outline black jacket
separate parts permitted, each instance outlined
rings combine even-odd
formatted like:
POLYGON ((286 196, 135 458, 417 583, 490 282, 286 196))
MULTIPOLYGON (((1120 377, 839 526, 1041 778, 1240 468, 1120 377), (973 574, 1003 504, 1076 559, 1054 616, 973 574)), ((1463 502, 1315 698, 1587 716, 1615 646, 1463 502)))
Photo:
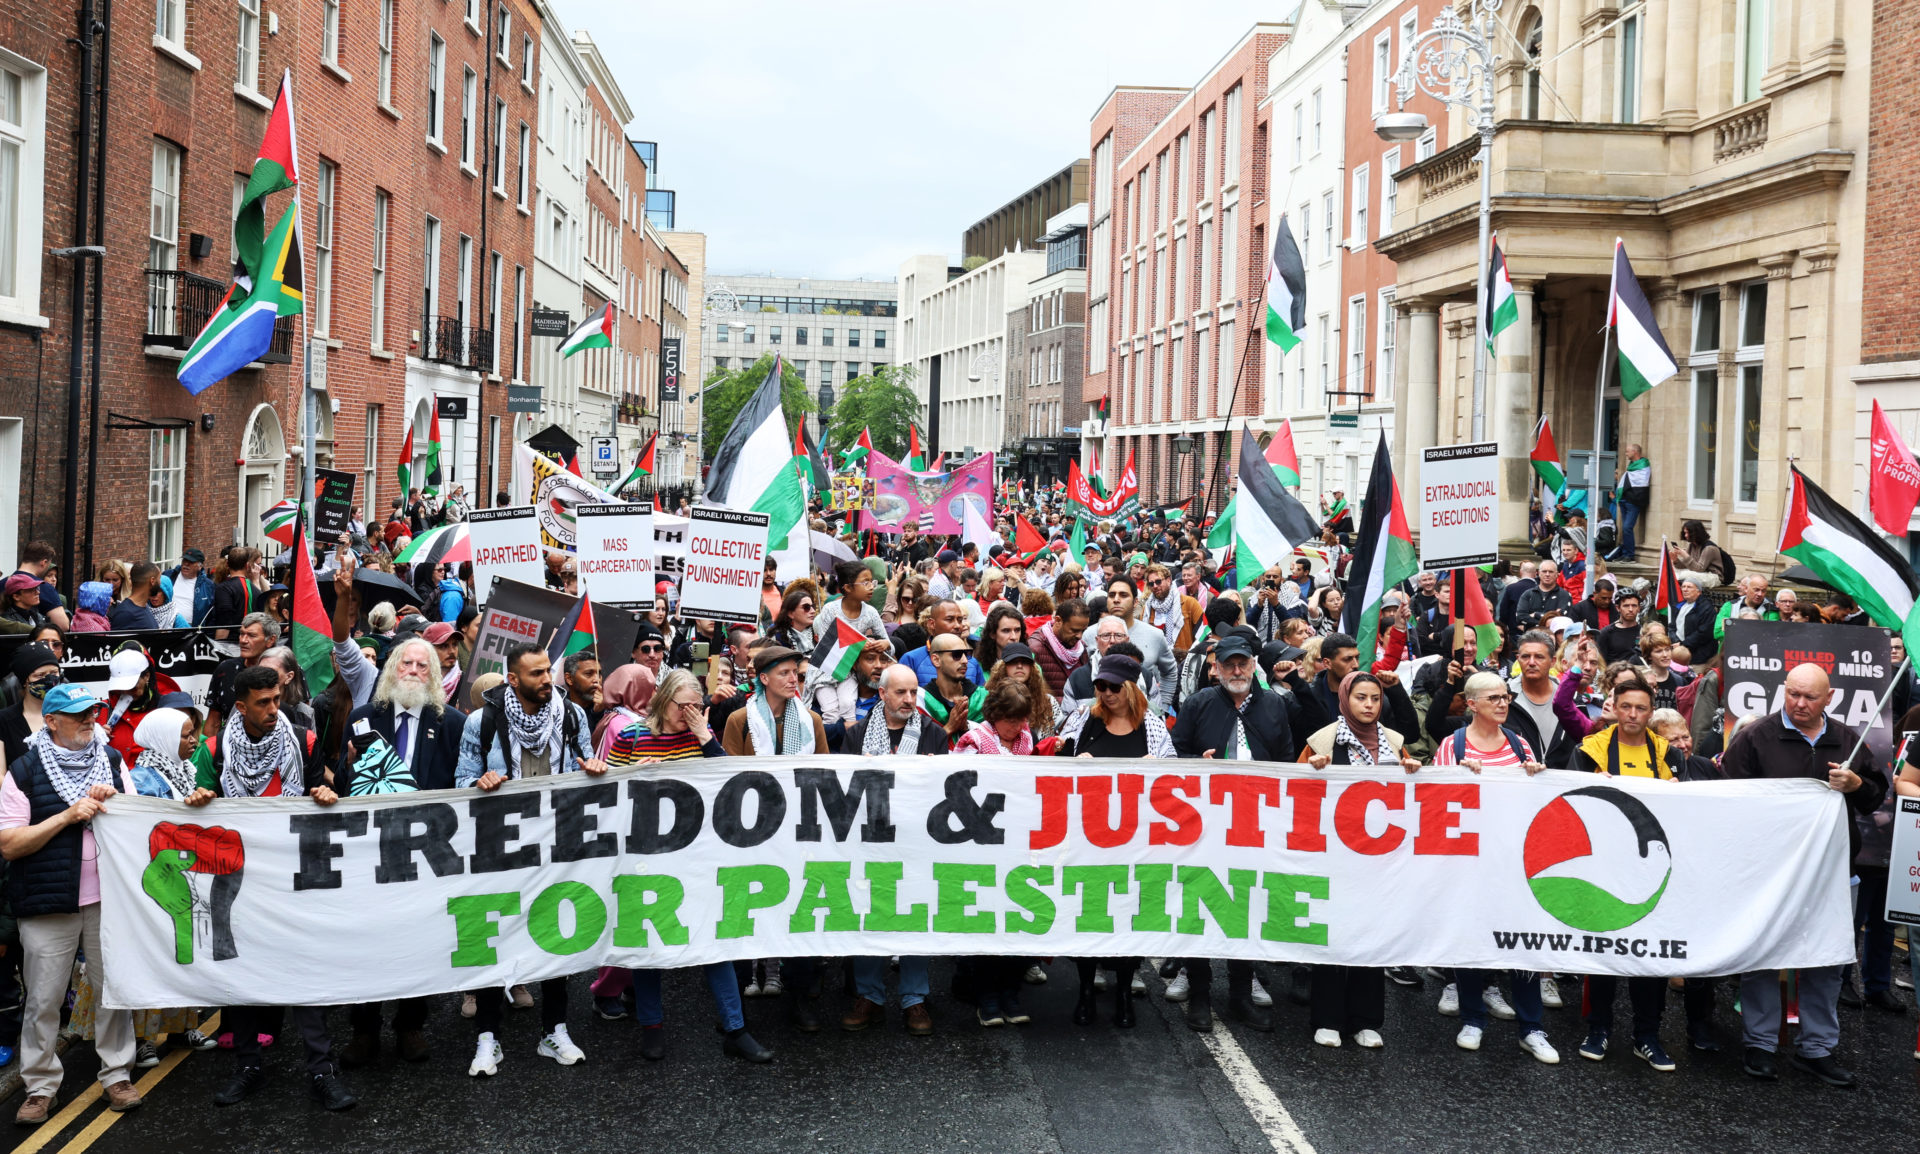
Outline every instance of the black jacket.
MULTIPOLYGON (((1541 763, 1551 769, 1568 769, 1581 739, 1564 725, 1560 726, 1550 747, 1543 747, 1543 737, 1531 714, 1519 706, 1510 706, 1505 727, 1522 737, 1541 763)), ((1468 715, 1448 716, 1459 687, 1443 678, 1442 683, 1435 691, 1426 717, 1426 731, 1437 743, 1449 739, 1454 731, 1471 721, 1468 715)), ((1509 691, 1517 695, 1522 691, 1517 677, 1509 681, 1509 691)))
MULTIPOLYGON (((946 731, 930 718, 922 717, 916 750, 896 750, 897 753, 934 755, 948 753, 950 740, 946 731)), ((866 719, 856 724, 847 734, 842 753, 858 756, 862 751, 869 726, 879 719, 879 724, 885 724, 883 707, 876 705, 866 719)))
POLYGON ((1543 590, 1537 587, 1522 595, 1517 606, 1515 622, 1517 629, 1524 630, 1540 627, 1544 621, 1554 616, 1567 614, 1572 607, 1572 599, 1564 586, 1556 585, 1551 591, 1543 590))
POLYGON ((1718 643, 1712 634, 1717 610, 1703 597, 1690 604, 1682 618, 1679 606, 1670 611, 1670 619, 1679 619, 1673 632, 1675 641, 1688 649, 1691 666, 1703 666, 1718 653, 1718 643))
MULTIPOLYGON (((41 849, 8 863, 6 877, 11 913, 17 918, 78 912, 83 850, 83 826, 70 824, 56 833, 41 849)), ((29 802, 29 823, 42 823, 69 808, 43 768, 38 754, 30 748, 7 771, 29 802)), ((107 749, 114 789, 122 790, 123 759, 116 750, 107 749)))
MULTIPOLYGON (((423 710, 419 730, 414 736, 410 769, 417 787, 422 790, 454 788, 461 740, 468 714, 449 707, 436 718, 430 709, 423 710)), ((354 709, 349 718, 348 742, 355 740, 351 728, 362 719, 397 752, 394 705, 370 704, 354 709)), ((353 795, 353 757, 347 757, 335 771, 334 790, 341 796, 353 795)))
POLYGON ((1571 608, 1567 614, 1571 619, 1584 625, 1591 632, 1597 635, 1609 628, 1618 615, 1618 610, 1610 604, 1604 609, 1604 622, 1602 608, 1589 596, 1571 608))
MULTIPOLYGON (((1181 758, 1200 758, 1204 750, 1212 750, 1216 758, 1224 758, 1233 739, 1235 708, 1224 688, 1216 686, 1195 693, 1182 707, 1171 736, 1181 758)), ((1288 705, 1281 694, 1255 687, 1250 695, 1243 716, 1247 745, 1255 761, 1294 762, 1297 748, 1289 718, 1288 705)))
POLYGON ((1515 634, 1514 623, 1516 619, 1520 600, 1527 593, 1538 587, 1537 579, 1529 578, 1518 578, 1504 588, 1497 603, 1496 619, 1503 626, 1510 637, 1515 634))

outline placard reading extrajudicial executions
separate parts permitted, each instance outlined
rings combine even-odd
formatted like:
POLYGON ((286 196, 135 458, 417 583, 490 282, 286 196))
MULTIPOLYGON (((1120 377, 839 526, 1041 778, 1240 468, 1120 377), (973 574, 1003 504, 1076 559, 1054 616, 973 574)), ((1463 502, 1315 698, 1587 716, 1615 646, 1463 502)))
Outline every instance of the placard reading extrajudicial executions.
POLYGON ((1498 559, 1499 537, 1498 481, 1499 463, 1497 442, 1429 447, 1422 450, 1418 530, 1422 569, 1438 571, 1491 563, 1498 559))

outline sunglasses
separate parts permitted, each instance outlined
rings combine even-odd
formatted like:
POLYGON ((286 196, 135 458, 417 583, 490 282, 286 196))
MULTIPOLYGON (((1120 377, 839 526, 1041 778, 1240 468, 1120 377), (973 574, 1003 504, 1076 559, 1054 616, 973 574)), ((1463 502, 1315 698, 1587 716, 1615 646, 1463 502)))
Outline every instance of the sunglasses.
POLYGON ((639 647, 640 652, 645 653, 660 653, 664 652, 664 646, 659 644, 644 644, 639 647))
POLYGON ((796 607, 797 609, 812 612, 816 608, 812 602, 801 602, 796 607))
POLYGON ((936 650, 932 652, 937 656, 952 657, 966 655, 971 652, 963 648, 957 648, 956 649, 936 650))
POLYGON ((1123 688, 1122 684, 1105 681, 1095 681, 1094 688, 1097 692, 1108 693, 1120 693, 1123 688))

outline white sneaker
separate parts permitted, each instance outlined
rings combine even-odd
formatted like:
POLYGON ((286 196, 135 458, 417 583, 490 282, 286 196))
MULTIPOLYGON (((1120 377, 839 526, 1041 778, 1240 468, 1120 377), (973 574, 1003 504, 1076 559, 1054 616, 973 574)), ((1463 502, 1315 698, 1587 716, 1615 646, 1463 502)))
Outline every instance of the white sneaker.
POLYGON ((1515 1011, 1497 988, 1490 986, 1483 989, 1482 1000, 1491 1017, 1501 1020, 1512 1020, 1516 1018, 1515 1011))
POLYGON ((1252 977, 1251 992, 1251 999, 1256 1006, 1269 1007, 1273 1004, 1273 1000, 1256 975, 1252 977))
POLYGON ((1025 984, 1038 985, 1047 984, 1049 974, 1040 966, 1036 964, 1028 967, 1024 976, 1025 984))
POLYGON ((497 1074, 502 1054, 502 1048, 492 1033, 483 1033, 478 1036, 476 1052, 468 1072, 470 1077, 492 1076, 497 1074))
POLYGON ((1367 1049, 1378 1049, 1384 1047, 1384 1041, 1382 1037, 1377 1031, 1370 1029, 1364 1029, 1355 1033, 1354 1040, 1357 1046, 1367 1049))
POLYGON ((1314 1044, 1331 1048, 1340 1048, 1342 1043, 1341 1035, 1338 1031, 1330 1029, 1317 1029, 1314 1034, 1314 1044))
POLYGON ((1137 970, 1131 975, 1129 988, 1131 996, 1146 996, 1147 988, 1143 975, 1137 970))
POLYGON ((1183 967, 1172 980, 1168 983, 1165 994, 1166 1000, 1170 1002, 1186 1002, 1190 995, 1190 982, 1186 972, 1183 967))
POLYGON ((1463 1025, 1456 1037, 1456 1044, 1461 1050, 1476 1051, 1480 1048, 1482 1035, 1482 1028, 1471 1025, 1463 1025))
POLYGON ((1528 1033, 1519 1040, 1519 1047, 1545 1065, 1559 1064, 1560 1057, 1557 1051, 1550 1043, 1544 1032, 1536 1030, 1528 1033))
POLYGON ((1555 979, 1551 977, 1542 976, 1540 980, 1540 987, 1543 1006, 1552 1009, 1559 1009, 1564 1007, 1564 1002, 1555 979))
POLYGON ((555 1027, 553 1032, 543 1039, 537 1046, 536 1053, 540 1056, 552 1059, 564 1066, 569 1066, 584 1060, 585 1054, 570 1038, 565 1024, 561 1023, 555 1027))
POLYGON ((1459 1016, 1459 1003, 1457 987, 1454 983, 1449 983, 1443 988, 1438 1005, 1438 1012, 1444 1016, 1459 1016))
POLYGON ((780 997, 783 992, 783 983, 779 973, 769 973, 760 987, 760 995, 764 997, 780 997))
POLYGON ((761 996, 762 988, 757 981, 750 980, 742 989, 741 993, 743 998, 755 998, 761 996))
POLYGON ((1109 987, 1109 981, 1106 970, 1097 968, 1094 979, 1094 989, 1097 991, 1106 991, 1109 987))

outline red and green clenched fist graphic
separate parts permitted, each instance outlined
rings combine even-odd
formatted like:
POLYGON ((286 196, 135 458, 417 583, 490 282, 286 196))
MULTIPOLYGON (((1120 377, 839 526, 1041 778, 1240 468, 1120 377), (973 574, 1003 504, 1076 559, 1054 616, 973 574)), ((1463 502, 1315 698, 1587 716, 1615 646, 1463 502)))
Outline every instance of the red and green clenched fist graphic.
POLYGON ((185 966, 193 962, 195 910, 209 918, 214 961, 237 957, 232 934, 230 914, 243 875, 245 851, 240 835, 231 829, 164 822, 155 825, 149 836, 150 863, 143 872, 142 887, 145 893, 170 916, 174 925, 177 962, 185 966), (192 874, 211 875, 210 895, 202 901, 196 893, 191 878, 192 874))

